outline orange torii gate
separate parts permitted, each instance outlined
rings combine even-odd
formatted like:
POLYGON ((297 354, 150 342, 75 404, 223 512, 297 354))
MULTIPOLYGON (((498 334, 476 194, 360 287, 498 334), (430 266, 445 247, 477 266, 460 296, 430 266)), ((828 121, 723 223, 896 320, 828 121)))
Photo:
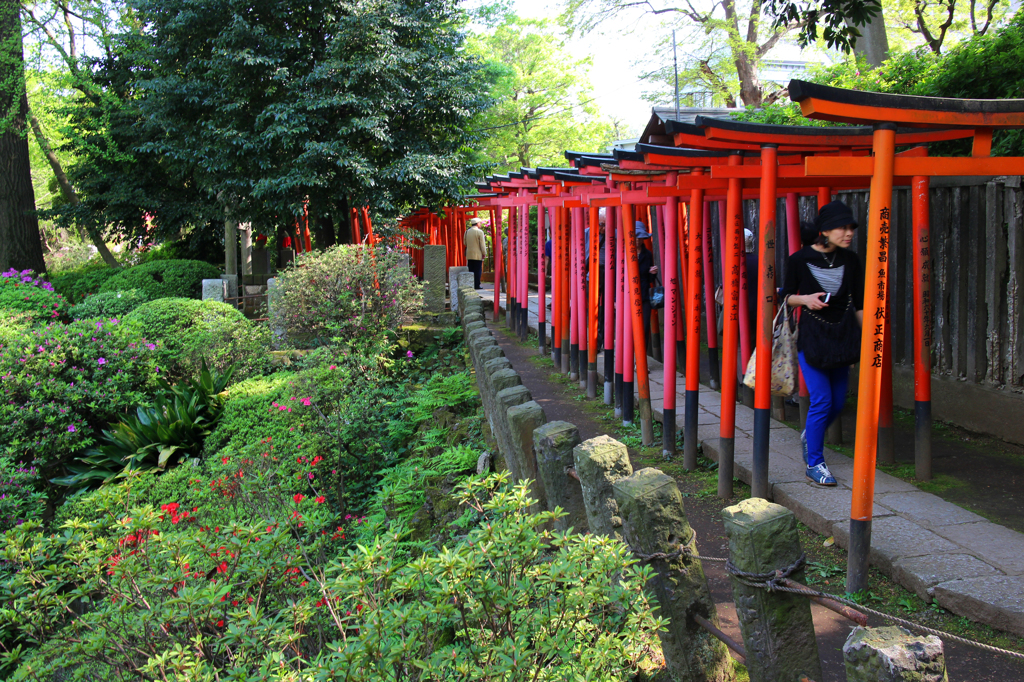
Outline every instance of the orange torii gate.
MULTIPOLYGON (((911 177, 914 209, 914 268, 923 275, 929 274, 928 193, 929 177, 973 175, 1024 175, 1024 157, 990 157, 993 130, 1024 128, 1024 100, 974 100, 933 98, 851 91, 793 80, 789 85, 790 99, 800 103, 803 116, 830 121, 872 125, 872 157, 846 159, 810 157, 804 161, 807 177, 838 176, 870 178, 870 202, 867 237, 864 316, 869 323, 862 326, 861 357, 871 362, 862 362, 859 380, 847 591, 854 592, 866 588, 870 544, 879 404, 884 350, 887 340, 887 311, 888 247, 894 178, 911 177), (896 152, 899 125, 919 129, 963 128, 973 132, 973 144, 970 158, 900 157, 896 152)), ((930 426, 930 312, 930 277, 915 277, 914 307, 915 311, 915 403, 919 435, 923 425, 930 426)))

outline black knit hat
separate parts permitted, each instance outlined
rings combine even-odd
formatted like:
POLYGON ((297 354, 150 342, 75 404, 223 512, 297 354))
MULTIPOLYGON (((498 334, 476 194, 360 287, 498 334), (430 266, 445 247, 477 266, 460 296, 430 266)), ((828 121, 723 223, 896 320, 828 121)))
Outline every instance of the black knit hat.
POLYGON ((849 208, 842 202, 837 200, 829 203, 821 208, 814 224, 815 228, 819 233, 829 231, 836 228, 851 224, 854 228, 858 227, 858 224, 849 208))

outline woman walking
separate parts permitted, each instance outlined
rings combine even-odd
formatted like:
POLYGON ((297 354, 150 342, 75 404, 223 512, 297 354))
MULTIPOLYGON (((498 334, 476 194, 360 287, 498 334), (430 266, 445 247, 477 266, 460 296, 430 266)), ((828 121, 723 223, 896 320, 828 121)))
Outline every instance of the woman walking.
POLYGON ((804 248, 788 256, 782 298, 789 306, 805 308, 800 315, 798 342, 799 362, 809 393, 809 405, 805 430, 801 436, 807 478, 818 485, 835 486, 837 482, 824 462, 823 453, 825 431, 842 411, 848 386, 849 366, 859 360, 863 299, 863 271, 858 255, 849 249, 857 223, 848 207, 840 201, 834 201, 821 208, 814 223, 801 225, 804 248))

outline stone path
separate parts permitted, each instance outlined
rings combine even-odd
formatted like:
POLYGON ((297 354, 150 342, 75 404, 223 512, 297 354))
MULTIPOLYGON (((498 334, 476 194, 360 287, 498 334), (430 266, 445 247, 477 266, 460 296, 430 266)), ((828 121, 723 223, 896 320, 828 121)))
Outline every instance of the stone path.
MULTIPOLYGON (((1012 531, 879 470, 876 474, 870 562, 927 602, 935 599, 941 607, 974 620, 1024 637, 1024 534, 1012 531)), ((853 460, 826 447, 825 460, 840 485, 833 490, 817 487, 805 479, 798 432, 772 419, 769 464, 769 494, 772 500, 793 510, 799 520, 822 535, 834 536, 837 544, 847 549, 853 460)), ((706 457, 717 460, 721 393, 701 384, 699 398, 698 434, 706 457)), ((749 483, 751 479, 753 410, 737 403, 734 470, 737 478, 749 483)), ((664 390, 662 365, 649 357, 652 404, 657 421, 661 421, 664 390)), ((535 334, 538 327, 538 296, 532 291, 529 302, 529 325, 535 334)), ((677 428, 683 429, 683 381, 677 380, 677 428)), ((493 301, 493 286, 487 283, 479 293, 486 301, 493 301)))

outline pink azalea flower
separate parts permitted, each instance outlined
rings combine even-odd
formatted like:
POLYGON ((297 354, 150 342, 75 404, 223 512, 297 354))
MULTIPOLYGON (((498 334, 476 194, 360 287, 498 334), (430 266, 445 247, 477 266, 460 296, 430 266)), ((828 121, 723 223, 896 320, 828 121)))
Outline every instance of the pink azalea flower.
POLYGON ((101 357, 97 361, 99 365, 104 365, 107 363, 106 362, 105 358, 101 357))

